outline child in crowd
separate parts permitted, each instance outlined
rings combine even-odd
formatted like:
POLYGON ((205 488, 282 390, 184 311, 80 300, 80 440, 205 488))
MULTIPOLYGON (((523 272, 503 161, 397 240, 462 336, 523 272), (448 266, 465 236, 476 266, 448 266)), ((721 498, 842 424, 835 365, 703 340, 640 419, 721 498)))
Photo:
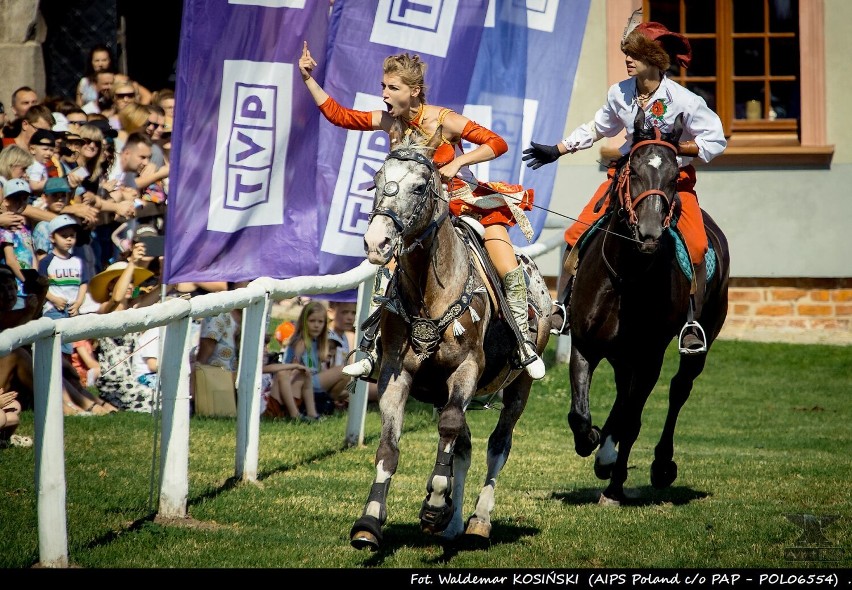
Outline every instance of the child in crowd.
MULTIPOLYGON (((261 411, 264 416, 274 418, 289 418, 293 420, 315 420, 319 415, 315 408, 309 408, 310 402, 313 398, 308 368, 298 363, 281 363, 281 353, 269 350, 271 338, 267 336, 267 351, 265 361, 261 368, 262 372, 262 383, 261 390, 263 398, 261 411), (303 403, 306 409, 306 415, 300 414, 300 407, 303 403), (294 386, 294 379, 297 375, 302 377, 294 386)), ((291 322, 285 322, 281 325, 290 327, 290 335, 295 329, 291 322)))
MULTIPOLYGON (((59 215, 70 202, 72 188, 65 177, 54 177, 48 179, 45 184, 43 196, 45 210, 59 215)), ((35 226, 33 232, 33 242, 36 259, 39 263, 54 248, 48 231, 49 221, 40 221, 35 226)))
POLYGON ((289 339, 283 358, 284 363, 296 362, 308 368, 316 407, 321 414, 332 414, 335 408, 335 401, 345 400, 348 394, 346 387, 351 379, 342 372, 343 366, 330 366, 330 350, 328 332, 328 314, 325 304, 318 300, 313 300, 302 308, 294 334, 289 339))
MULTIPOLYGON (((357 311, 355 302, 329 301, 330 324, 328 332, 330 351, 331 366, 344 366, 353 361, 349 357, 350 351, 354 349, 355 339, 355 324, 357 311)), ((378 401, 377 383, 367 383, 368 401, 374 402, 378 401)), ((342 409, 348 406, 348 399, 335 400, 337 407, 342 409)))
MULTIPOLYGON (((24 284, 25 280, 25 269, 35 269, 36 263, 32 235, 25 222, 21 222, 14 230, 0 227, 0 246, 3 252, 3 264, 11 270, 17 279, 19 300, 25 296, 24 284)), ((27 206, 31 191, 28 183, 21 179, 13 179, 6 182, 4 186, 4 198, 0 207, 0 213, 9 213, 21 215, 27 206)))
POLYGON ((34 195, 39 195, 43 192, 46 181, 49 177, 48 170, 48 161, 52 158, 56 145, 55 135, 51 131, 42 129, 37 129, 29 141, 29 149, 34 161, 26 171, 26 176, 29 182, 31 190, 34 195))
MULTIPOLYGON (((48 277, 49 289, 43 311, 43 316, 55 319, 76 316, 85 298, 90 278, 84 259, 72 253, 76 241, 79 222, 69 214, 59 215, 49 222, 47 229, 53 248, 39 263, 39 273, 48 277)), ((69 356, 73 353, 73 344, 66 343, 62 345, 62 353, 69 356)))

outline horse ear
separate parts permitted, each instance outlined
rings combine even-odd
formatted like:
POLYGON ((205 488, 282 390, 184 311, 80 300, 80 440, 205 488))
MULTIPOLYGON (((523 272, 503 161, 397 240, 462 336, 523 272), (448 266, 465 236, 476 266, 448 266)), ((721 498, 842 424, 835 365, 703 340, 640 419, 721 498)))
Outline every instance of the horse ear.
POLYGON ((426 145, 426 147, 434 151, 440 146, 442 138, 442 125, 438 125, 438 126, 426 145))
POLYGON ((636 116, 634 120, 634 134, 638 135, 644 132, 645 124, 646 119, 644 109, 639 108, 636 116))
POLYGON ((673 139, 674 144, 678 142, 681 136, 683 129, 683 121, 684 113, 682 112, 676 116, 674 123, 673 129, 671 134, 673 139))
POLYGON ((403 123, 398 119, 394 119, 388 132, 390 140, 390 149, 393 150, 399 143, 403 139, 404 135, 403 123))

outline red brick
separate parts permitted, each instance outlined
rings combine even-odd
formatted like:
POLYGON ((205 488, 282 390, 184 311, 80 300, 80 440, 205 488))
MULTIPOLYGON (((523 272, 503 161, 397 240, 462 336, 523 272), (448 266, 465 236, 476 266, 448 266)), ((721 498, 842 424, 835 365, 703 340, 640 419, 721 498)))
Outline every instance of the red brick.
POLYGON ((831 292, 833 301, 844 302, 852 301, 852 289, 836 289, 831 292))
POLYGON ((801 304, 797 306, 797 313, 802 316, 833 316, 833 307, 830 305, 817 305, 801 304))
POLYGON ((763 290, 759 289, 729 289, 729 301, 754 302, 760 302, 764 300, 763 294, 763 290))
POLYGON ((768 301, 795 301, 806 296, 808 292, 802 289, 788 288, 773 288, 768 291, 768 301))
POLYGON ((827 302, 831 300, 830 291, 826 290, 814 290, 810 291, 810 301, 819 302, 827 302))
POLYGON ((794 306, 791 304, 781 305, 783 304, 777 304, 773 305, 762 305, 755 308, 755 315, 762 316, 778 316, 793 315, 794 306))
POLYGON ((836 304, 835 307, 835 316, 848 316, 852 315, 852 304, 836 304))

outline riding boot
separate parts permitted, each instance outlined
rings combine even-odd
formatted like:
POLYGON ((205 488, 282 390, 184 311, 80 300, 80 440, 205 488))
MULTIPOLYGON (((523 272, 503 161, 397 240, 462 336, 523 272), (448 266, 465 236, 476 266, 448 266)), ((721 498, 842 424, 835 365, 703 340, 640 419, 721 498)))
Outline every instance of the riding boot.
POLYGON ((376 342, 379 337, 377 333, 376 338, 368 348, 360 348, 360 351, 366 353, 365 357, 345 366, 342 371, 345 375, 356 378, 364 378, 369 379, 371 375, 378 366, 378 359, 377 346, 376 342))
POLYGON ((703 260, 700 264, 694 265, 695 281, 695 292, 690 295, 691 316, 681 331, 680 344, 679 348, 682 354, 698 354, 705 353, 707 349, 706 335, 703 328, 699 323, 701 316, 705 294, 707 277, 706 272, 706 265, 703 260))
POLYGON ((515 323, 521 335, 521 341, 518 348, 521 364, 533 379, 542 379, 545 374, 545 365, 538 355, 534 344, 530 341, 529 326, 529 307, 526 283, 523 268, 519 266, 506 274, 503 279, 506 295, 506 300, 512 313, 512 319, 515 323))

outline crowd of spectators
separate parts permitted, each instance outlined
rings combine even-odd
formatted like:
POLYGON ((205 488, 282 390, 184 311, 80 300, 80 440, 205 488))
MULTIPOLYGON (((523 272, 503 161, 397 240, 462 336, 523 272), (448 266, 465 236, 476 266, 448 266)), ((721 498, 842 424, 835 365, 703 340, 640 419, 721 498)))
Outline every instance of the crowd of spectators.
MULTIPOLYGON (((74 96, 42 96, 26 85, 13 91, 8 109, 0 101, 0 128, 3 148, 0 152, 0 268, 7 283, 14 281, 15 299, 4 304, 13 315, 6 314, 1 330, 41 317, 62 318, 88 314, 103 314, 153 304, 168 296, 188 296, 229 289, 228 283, 184 283, 164 286, 161 280, 175 95, 173 88, 150 90, 115 68, 109 49, 98 45, 89 53, 88 68, 80 80, 74 96)), ((158 330, 63 344, 63 405, 66 415, 99 415, 122 411, 152 412, 157 406, 158 330)), ((341 354, 335 360, 332 346, 322 348, 322 360, 300 349, 284 363, 267 367, 267 385, 274 388, 273 398, 287 414, 315 418, 321 414, 309 392, 315 393, 320 410, 345 407, 347 379, 340 376, 341 354)), ((0 398, 6 426, 0 425, 0 444, 8 440, 17 410, 33 407, 31 350, 23 347, 0 359, 0 398)), ((196 323, 197 352, 207 363, 223 356, 230 337, 232 347, 228 370, 236 370, 235 330, 239 330, 239 311, 196 323)), ((294 348, 310 342, 293 340, 294 348)))

